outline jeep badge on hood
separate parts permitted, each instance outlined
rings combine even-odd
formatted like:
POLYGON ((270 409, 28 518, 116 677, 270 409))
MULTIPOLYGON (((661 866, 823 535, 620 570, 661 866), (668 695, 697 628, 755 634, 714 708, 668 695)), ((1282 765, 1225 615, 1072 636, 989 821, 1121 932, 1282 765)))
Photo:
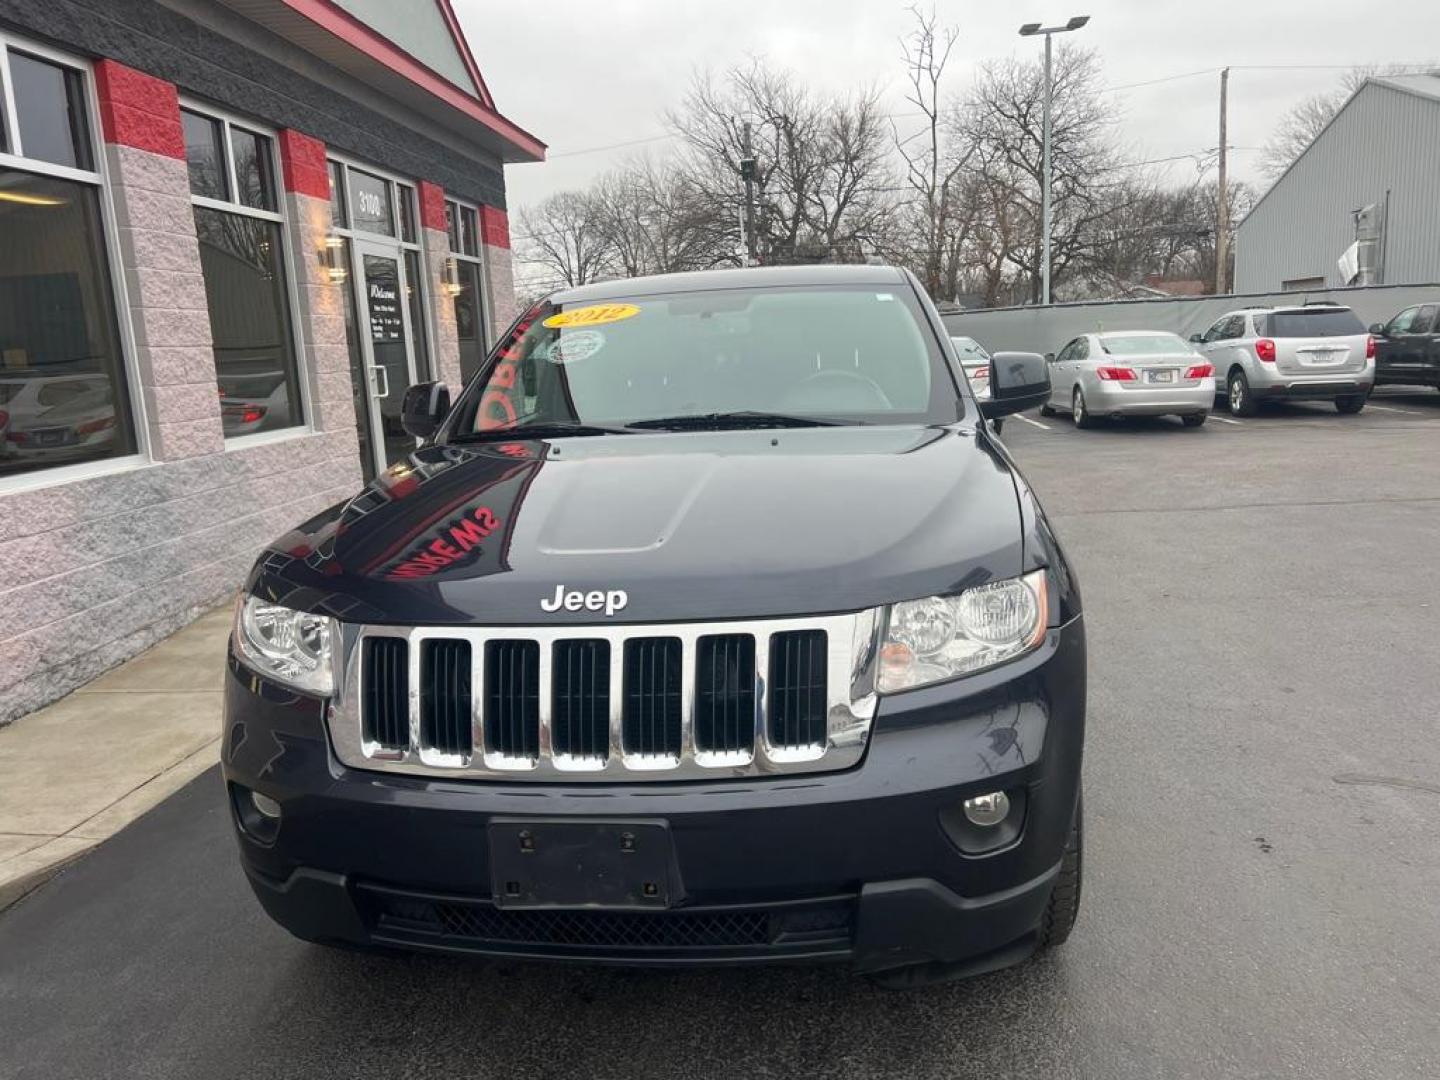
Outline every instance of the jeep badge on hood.
POLYGON ((553 598, 540 600, 540 607, 547 612, 556 612, 563 608, 568 611, 598 611, 603 610, 608 618, 628 605, 628 596, 624 590, 616 590, 583 592, 576 590, 566 591, 563 585, 557 585, 553 598))

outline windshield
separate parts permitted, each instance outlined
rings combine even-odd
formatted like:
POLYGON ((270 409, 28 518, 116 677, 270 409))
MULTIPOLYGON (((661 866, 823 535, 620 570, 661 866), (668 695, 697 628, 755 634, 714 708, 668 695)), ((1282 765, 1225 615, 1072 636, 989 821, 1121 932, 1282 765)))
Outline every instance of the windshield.
POLYGON ((1274 312, 1267 317, 1267 332, 1269 336, 1278 338, 1351 336, 1364 334, 1366 329, 1357 316, 1347 308, 1338 309, 1274 312))
POLYGON ((990 358, 989 354, 975 339, 964 336, 951 337, 951 341, 962 363, 968 367, 975 364, 988 363, 990 358))
POLYGON ((954 380, 908 286, 752 288, 665 294, 572 305, 540 305, 516 325, 489 367, 466 389, 447 434, 451 438, 477 432, 582 424, 599 429, 669 419, 726 416, 732 426, 747 426, 746 416, 775 415, 850 423, 949 423, 963 414, 954 380))
POLYGON ((1100 339, 1103 350, 1111 356, 1188 355, 1194 354, 1195 350, 1178 335, 1163 333, 1141 335, 1107 336, 1100 339))

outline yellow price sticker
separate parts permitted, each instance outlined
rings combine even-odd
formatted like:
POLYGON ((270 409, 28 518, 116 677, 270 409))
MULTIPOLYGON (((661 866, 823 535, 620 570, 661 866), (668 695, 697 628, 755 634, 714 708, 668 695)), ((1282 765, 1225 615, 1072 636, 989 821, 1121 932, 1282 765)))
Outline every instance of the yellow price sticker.
POLYGON ((603 304, 576 308, 550 316, 543 320, 543 325, 548 328, 591 327, 621 321, 639 314, 641 309, 634 304, 603 304))

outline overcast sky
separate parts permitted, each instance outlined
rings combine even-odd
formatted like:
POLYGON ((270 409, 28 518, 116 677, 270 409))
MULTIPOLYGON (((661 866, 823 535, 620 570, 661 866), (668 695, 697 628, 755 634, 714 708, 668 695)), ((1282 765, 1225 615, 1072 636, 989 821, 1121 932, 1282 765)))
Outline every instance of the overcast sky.
MULTIPOLYGON (((576 187, 638 152, 660 157, 675 143, 662 139, 596 152, 594 148, 664 135, 663 110, 680 101, 696 68, 723 69, 759 55, 827 91, 874 84, 895 112, 907 111, 898 40, 912 25, 903 0, 567 0, 520 4, 490 0, 452 0, 499 110, 550 146, 547 162, 506 167, 511 212, 556 191, 576 187)), ((1305 69, 1240 70, 1241 65, 1338 65, 1431 61, 1440 56, 1440 4, 1432 0, 1103 0, 994 2, 935 0, 940 19, 961 29, 946 80, 958 90, 971 78, 976 62, 1009 55, 1038 55, 1039 43, 1016 36, 1021 21, 1063 22, 1072 14, 1089 14, 1091 25, 1067 37, 1099 50, 1106 84, 1116 87, 1230 65, 1230 139, 1234 174, 1260 183, 1257 151, 1289 105, 1333 86, 1342 71, 1305 69)), ((1218 145, 1218 70, 1114 92, 1118 136, 1139 161, 1200 152, 1218 145)), ((1184 161, 1167 166, 1176 182, 1194 175, 1194 165, 1184 161)))

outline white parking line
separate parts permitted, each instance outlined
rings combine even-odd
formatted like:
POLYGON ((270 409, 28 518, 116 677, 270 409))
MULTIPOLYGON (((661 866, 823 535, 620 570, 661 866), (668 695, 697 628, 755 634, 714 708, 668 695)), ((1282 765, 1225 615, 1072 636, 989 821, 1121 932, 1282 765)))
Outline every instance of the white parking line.
POLYGON ((1244 422, 1227 417, 1220 416, 1212 414, 1210 418, 1215 421, 1239 426, 1243 426, 1244 422))
POLYGON ((1366 408, 1378 411, 1382 411, 1410 415, 1420 415, 1416 411, 1384 406, 1369 403, 1366 408))
POLYGON ((1014 414, 1015 418, 1025 422, 1043 430, 1051 430, 1051 425, 1046 424, 1041 422, 1019 414, 1014 414))

